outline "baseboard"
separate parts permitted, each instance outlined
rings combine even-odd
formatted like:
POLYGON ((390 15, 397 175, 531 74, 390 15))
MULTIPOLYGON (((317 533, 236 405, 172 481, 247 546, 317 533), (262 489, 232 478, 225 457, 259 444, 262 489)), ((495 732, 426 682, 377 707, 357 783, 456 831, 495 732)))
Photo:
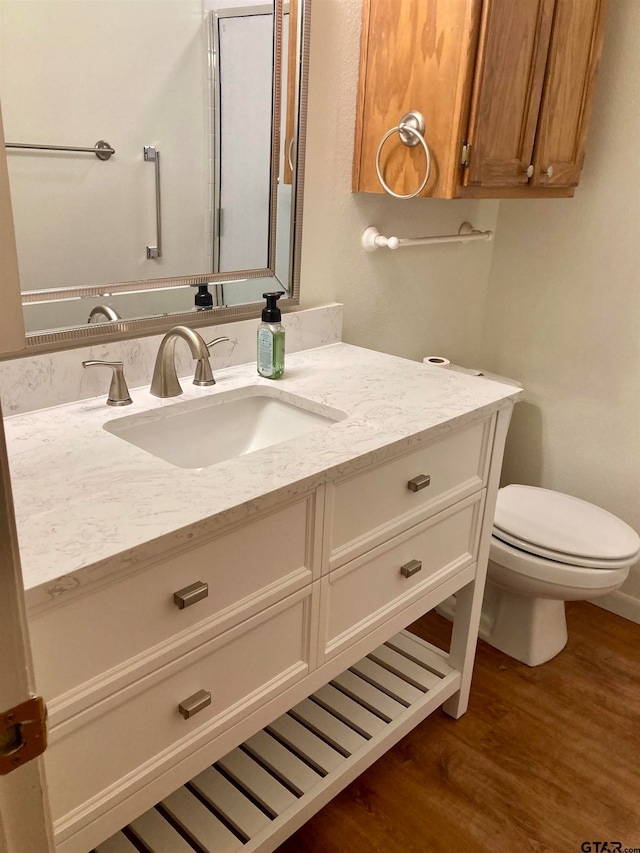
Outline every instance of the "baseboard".
POLYGON ((629 595, 620 591, 616 591, 605 596, 600 597, 590 602, 604 609, 614 613, 635 623, 640 624, 640 599, 629 595))

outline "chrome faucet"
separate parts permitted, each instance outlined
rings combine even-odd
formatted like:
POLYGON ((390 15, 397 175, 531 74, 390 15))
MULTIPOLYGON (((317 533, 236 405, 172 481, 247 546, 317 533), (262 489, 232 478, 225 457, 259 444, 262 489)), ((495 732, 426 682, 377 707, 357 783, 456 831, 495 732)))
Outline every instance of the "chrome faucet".
POLYGON ((104 317, 108 321, 118 321, 122 319, 120 315, 112 308, 106 305, 97 305, 91 311, 87 323, 100 322, 100 320, 95 318, 104 317))
POLYGON ((156 360, 150 390, 152 395, 162 398, 172 397, 182 394, 182 389, 177 376, 175 361, 175 345, 179 338, 185 341, 189 346, 192 356, 197 362, 193 384, 200 386, 210 386, 216 384, 209 360, 209 346, 229 339, 225 337, 217 338, 208 345, 200 335, 193 329, 182 326, 176 326, 165 335, 161 343, 156 360))

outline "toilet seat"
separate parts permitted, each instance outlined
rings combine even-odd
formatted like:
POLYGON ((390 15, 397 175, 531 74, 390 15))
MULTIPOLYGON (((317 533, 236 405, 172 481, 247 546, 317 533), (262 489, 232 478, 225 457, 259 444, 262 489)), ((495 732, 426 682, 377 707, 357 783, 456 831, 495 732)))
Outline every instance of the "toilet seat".
POLYGON ((628 567, 640 553, 640 538, 632 528, 620 519, 603 509, 580 499, 554 491, 530 486, 510 485, 498 491, 493 537, 521 552, 559 564, 590 569, 605 570, 628 567))
POLYGON ((616 560, 605 560, 591 559, 587 557, 581 557, 563 552, 553 551, 536 544, 522 541, 501 531, 494 528, 493 533, 493 538, 498 540, 521 552, 560 564, 596 570, 603 570, 627 567, 633 562, 633 558, 624 558, 616 560))
POLYGON ((489 561, 490 559, 489 577, 492 576, 491 562, 527 579, 532 579, 546 583, 552 586, 561 586, 592 590, 608 588, 623 582, 627 577, 631 561, 614 562, 594 568, 560 560, 550 559, 513 546, 501 540, 494 535, 491 539, 489 561))

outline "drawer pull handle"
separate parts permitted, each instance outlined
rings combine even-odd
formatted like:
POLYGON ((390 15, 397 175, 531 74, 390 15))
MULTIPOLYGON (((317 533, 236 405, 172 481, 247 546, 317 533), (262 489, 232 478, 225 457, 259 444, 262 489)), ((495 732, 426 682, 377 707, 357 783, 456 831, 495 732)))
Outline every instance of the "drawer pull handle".
POLYGON ((417 492, 429 486, 430 482, 430 475, 421 474, 408 481, 407 485, 409 490, 413 492, 417 492))
POLYGON ((422 562, 414 559, 401 566, 400 571, 403 577, 408 578, 420 571, 422 568, 422 562))
POLYGON ((174 603, 180 610, 184 609, 207 597, 208 597, 208 584, 203 582, 198 581, 174 593, 173 597, 174 603))
POLYGON ((200 690, 180 703, 178 707, 180 714, 186 719, 188 719, 211 704, 211 693, 205 690, 200 690))

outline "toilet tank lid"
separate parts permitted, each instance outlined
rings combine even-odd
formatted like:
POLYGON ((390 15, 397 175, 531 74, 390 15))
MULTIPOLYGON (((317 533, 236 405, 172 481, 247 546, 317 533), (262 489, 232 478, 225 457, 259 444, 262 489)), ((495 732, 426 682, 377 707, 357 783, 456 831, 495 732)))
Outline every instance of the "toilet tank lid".
POLYGON ((554 552, 588 558, 616 560, 635 557, 640 550, 640 537, 629 525, 608 511, 575 497, 551 490, 522 485, 510 485, 499 489, 494 524, 497 531, 502 531, 527 543, 540 546, 554 552))

